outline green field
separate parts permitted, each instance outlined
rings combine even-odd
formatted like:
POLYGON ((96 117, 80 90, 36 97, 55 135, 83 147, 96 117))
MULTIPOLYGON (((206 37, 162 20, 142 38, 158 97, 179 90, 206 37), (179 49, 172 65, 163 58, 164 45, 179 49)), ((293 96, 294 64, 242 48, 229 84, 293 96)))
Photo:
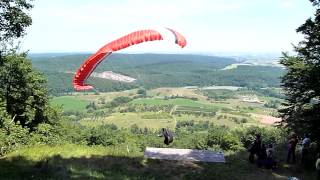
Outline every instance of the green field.
POLYGON ((120 128, 130 128, 131 126, 136 124, 137 126, 141 128, 145 128, 145 127, 150 129, 157 130, 161 128, 167 128, 174 129, 175 123, 173 118, 169 115, 157 114, 158 113, 149 112, 145 112, 143 113, 114 113, 110 116, 106 117, 100 117, 95 119, 93 118, 86 118, 80 121, 81 124, 87 126, 92 126, 92 127, 101 125, 106 124, 114 124, 120 128))
POLYGON ((75 96, 62 96, 60 97, 54 97, 51 102, 54 105, 62 106, 64 111, 71 111, 69 110, 78 111, 84 111, 89 103, 88 101, 82 100, 81 100, 75 96))
POLYGON ((149 98, 145 98, 143 99, 136 99, 131 102, 131 103, 136 104, 154 105, 176 105, 192 107, 205 107, 210 108, 208 107, 213 107, 213 105, 201 103, 201 102, 196 101, 189 99, 180 98, 172 99, 164 100, 166 99, 159 99, 149 98))
MULTIPOLYGON (((106 124, 114 124, 121 128, 130 128, 131 126, 136 124, 139 128, 147 128, 156 130, 164 127, 168 127, 174 129, 177 121, 193 120, 198 121, 208 121, 217 125, 223 125, 231 128, 239 126, 248 126, 253 125, 264 126, 256 116, 251 116, 251 114, 272 115, 276 111, 273 109, 267 108, 261 103, 255 103, 243 102, 239 95, 246 93, 235 91, 227 91, 230 95, 231 99, 221 100, 206 100, 204 95, 197 95, 195 91, 189 89, 177 88, 158 88, 160 89, 149 90, 154 93, 161 93, 166 96, 162 97, 142 98, 134 99, 129 103, 121 105, 123 108, 134 105, 155 106, 172 105, 171 111, 166 114, 157 112, 135 112, 119 113, 121 107, 114 109, 110 114, 98 115, 95 112, 87 114, 86 118, 82 119, 81 117, 79 120, 82 125, 93 127, 106 124), (179 94, 180 98, 170 98, 175 94, 179 94), (189 99, 193 97, 197 97, 199 101, 189 99), (167 99, 164 97, 170 97, 167 99)), ((89 102, 95 102, 99 107, 98 111, 109 111, 102 106, 99 102, 99 98, 105 98, 107 102, 111 102, 115 97, 124 96, 135 95, 137 90, 131 90, 133 91, 116 92, 96 94, 77 94, 73 96, 65 96, 53 98, 52 103, 63 106, 64 111, 86 111, 86 107, 89 102)), ((265 100, 276 99, 270 97, 259 96, 259 99, 265 100)), ((221 93, 225 91, 217 90, 210 90, 211 93, 221 93)))

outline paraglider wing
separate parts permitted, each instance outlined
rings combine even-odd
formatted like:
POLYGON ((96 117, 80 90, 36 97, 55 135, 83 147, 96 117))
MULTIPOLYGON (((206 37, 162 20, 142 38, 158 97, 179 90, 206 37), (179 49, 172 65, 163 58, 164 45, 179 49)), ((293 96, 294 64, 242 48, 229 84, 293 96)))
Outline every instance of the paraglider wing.
MULTIPOLYGON (((75 90, 86 90, 93 89, 93 86, 85 84, 85 82, 90 75, 101 62, 114 51, 117 51, 139 43, 150 41, 162 40, 166 39, 164 34, 156 30, 139 30, 141 31, 136 31, 129 34, 107 44, 101 48, 94 54, 89 57, 80 67, 77 71, 74 77, 73 82, 73 86, 75 90)), ((186 46, 186 39, 179 33, 171 29, 167 28, 165 30, 172 34, 175 39, 175 43, 179 45, 182 48, 186 46)))

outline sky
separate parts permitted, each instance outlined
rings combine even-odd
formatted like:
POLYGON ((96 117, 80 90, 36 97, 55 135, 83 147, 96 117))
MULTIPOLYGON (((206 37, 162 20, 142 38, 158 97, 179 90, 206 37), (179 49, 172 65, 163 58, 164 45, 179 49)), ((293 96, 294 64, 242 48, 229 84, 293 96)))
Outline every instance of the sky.
POLYGON ((291 44, 296 44, 304 37, 294 31, 308 18, 313 16, 315 11, 311 4, 308 0, 67 0, 33 0, 34 7, 30 13, 34 23, 27 30, 27 34, 22 41, 22 49, 34 53, 61 52, 94 52, 107 43, 131 32, 142 29, 149 29, 155 27, 169 27, 183 34, 187 40, 187 46, 182 49, 173 43, 163 41, 143 43, 126 49, 120 52, 133 53, 204 53, 227 52, 245 52, 276 53, 285 51, 289 52, 293 49, 291 44))

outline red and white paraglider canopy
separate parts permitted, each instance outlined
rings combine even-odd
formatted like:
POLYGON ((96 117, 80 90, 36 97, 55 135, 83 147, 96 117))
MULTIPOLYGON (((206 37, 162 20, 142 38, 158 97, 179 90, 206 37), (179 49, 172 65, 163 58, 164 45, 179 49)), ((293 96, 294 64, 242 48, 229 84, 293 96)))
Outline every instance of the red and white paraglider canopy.
POLYGON ((86 80, 95 69, 99 63, 100 63, 108 56, 113 52, 126 48, 130 46, 144 42, 150 41, 163 40, 170 36, 174 38, 174 42, 182 48, 186 46, 186 39, 178 32, 168 28, 163 29, 165 30, 155 30, 149 29, 136 31, 129 34, 111 42, 107 44, 100 49, 94 54, 87 59, 80 67, 77 71, 75 76, 73 80, 73 86, 75 90, 86 90, 93 89, 93 86, 85 84, 86 80))

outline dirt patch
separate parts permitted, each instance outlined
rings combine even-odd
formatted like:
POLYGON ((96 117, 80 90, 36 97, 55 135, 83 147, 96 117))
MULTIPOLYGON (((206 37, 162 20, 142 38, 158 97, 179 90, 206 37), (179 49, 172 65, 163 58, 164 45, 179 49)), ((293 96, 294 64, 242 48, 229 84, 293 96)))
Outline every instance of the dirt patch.
POLYGON ((129 83, 134 81, 137 80, 131 77, 116 73, 115 73, 111 71, 105 71, 101 73, 95 73, 95 72, 90 76, 97 77, 105 79, 108 79, 116 81, 126 82, 129 83))
POLYGON ((252 114, 253 116, 263 124, 271 125, 275 125, 276 123, 281 121, 281 118, 278 118, 271 116, 256 114, 252 114))

